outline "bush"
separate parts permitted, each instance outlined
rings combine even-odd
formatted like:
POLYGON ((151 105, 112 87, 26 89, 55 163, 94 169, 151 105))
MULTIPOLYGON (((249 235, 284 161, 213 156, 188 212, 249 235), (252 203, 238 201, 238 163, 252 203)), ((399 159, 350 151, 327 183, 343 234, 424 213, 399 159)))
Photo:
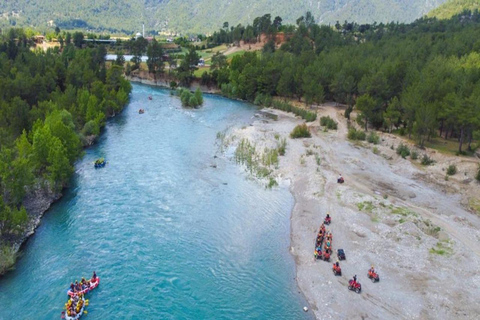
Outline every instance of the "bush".
POLYGON ((452 164, 453 165, 449 165, 449 167, 447 169, 447 175, 451 176, 456 174, 457 173, 457 169, 456 165, 452 164))
POLYGON ((417 160, 418 158, 418 152, 416 150, 412 150, 414 151, 411 151, 411 155, 410 156, 412 160, 417 160))
POLYGON ((316 113, 300 108, 294 106, 286 102, 277 101, 273 101, 272 103, 272 107, 286 112, 291 112, 298 116, 302 117, 302 118, 308 122, 311 122, 316 120, 316 113))
POLYGON ((310 138, 311 136, 311 134, 306 124, 300 124, 302 125, 297 125, 293 130, 290 135, 290 137, 294 139, 299 138, 310 138))
POLYGON ((434 163, 435 161, 432 159, 426 154, 424 154, 421 160, 421 164, 424 165, 430 165, 434 163))
POLYGON ((331 118, 332 117, 326 116, 320 118, 320 125, 323 126, 324 126, 329 129, 337 130, 338 125, 336 121, 331 118))
POLYGON ((94 135, 98 135, 100 132, 100 127, 98 123, 94 120, 91 120, 86 123, 85 124, 82 130, 82 134, 86 136, 94 135))
POLYGON ((280 143, 277 149, 280 156, 284 156, 286 152, 286 147, 287 143, 285 138, 284 138, 280 140, 280 143))
POLYGON ((410 155, 410 150, 407 146, 402 143, 399 143, 401 144, 397 147, 396 152, 399 155, 403 158, 405 159, 406 157, 410 155))
POLYGON ((0 275, 11 269, 16 261, 17 255, 18 254, 14 253, 13 247, 5 245, 5 246, 0 247, 0 275))
POLYGON ((367 140, 369 143, 378 144, 380 140, 380 138, 376 132, 371 131, 369 135, 368 136, 367 140))
POLYGON ((476 177, 476 180, 480 182, 480 164, 479 166, 475 179, 476 177))
POLYGON ((357 132, 357 130, 355 128, 351 127, 348 131, 347 138, 351 140, 356 140, 357 132))
POLYGON ((190 90, 182 88, 178 90, 178 91, 182 104, 182 106, 186 107, 190 107, 193 108, 203 104, 203 97, 201 92, 198 88, 193 94, 190 90))
POLYGON ((357 140, 364 141, 366 140, 366 132, 362 131, 357 131, 357 140))
POLYGON ((373 151, 374 154, 378 155, 380 152, 378 148, 376 147, 374 147, 372 151, 373 151))
POLYGON ((366 138, 366 133, 363 131, 359 131, 357 130, 353 127, 351 127, 348 131, 347 138, 351 140, 359 140, 364 141, 366 138))

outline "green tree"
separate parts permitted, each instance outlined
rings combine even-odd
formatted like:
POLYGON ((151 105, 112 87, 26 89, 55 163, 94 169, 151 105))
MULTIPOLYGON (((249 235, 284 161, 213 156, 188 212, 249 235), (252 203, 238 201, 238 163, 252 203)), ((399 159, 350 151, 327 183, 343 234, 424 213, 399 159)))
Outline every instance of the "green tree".
POLYGON ((51 145, 49 149, 48 158, 48 162, 49 164, 47 168, 48 175, 48 179, 57 191, 58 190, 63 187, 65 183, 68 179, 73 171, 73 167, 71 166, 67 155, 67 151, 60 140, 60 139, 54 137, 51 145))
POLYGON ((163 50, 160 44, 154 39, 153 40, 150 44, 147 49, 147 64, 149 71, 149 72, 154 74, 155 80, 157 73, 163 72, 164 63, 163 60, 163 50))
POLYGON ((356 106, 359 111, 361 111, 365 121, 365 131, 368 131, 368 124, 374 116, 374 115, 376 104, 375 100, 368 94, 365 94, 361 96, 356 100, 356 106))

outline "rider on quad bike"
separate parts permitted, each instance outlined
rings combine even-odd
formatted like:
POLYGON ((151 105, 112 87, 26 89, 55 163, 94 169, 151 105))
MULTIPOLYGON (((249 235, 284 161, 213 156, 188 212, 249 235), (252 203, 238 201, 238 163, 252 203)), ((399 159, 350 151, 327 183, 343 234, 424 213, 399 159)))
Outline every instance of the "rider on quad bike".
POLYGON ((331 222, 331 218, 327 212, 326 218, 324 220, 324 224, 325 224, 329 225, 331 222))
POLYGON ((340 268, 338 260, 337 259, 336 263, 333 264, 333 273, 336 275, 341 275, 341 268, 340 268))
POLYGON ((369 278, 373 281, 371 282, 375 282, 379 281, 379 277, 378 275, 375 271, 373 264, 370 269, 368 271, 368 278, 369 278))
POLYGON ((348 289, 357 292, 355 293, 360 293, 361 291, 361 284, 357 282, 357 279, 356 274, 353 278, 353 280, 349 280, 349 284, 348 289))

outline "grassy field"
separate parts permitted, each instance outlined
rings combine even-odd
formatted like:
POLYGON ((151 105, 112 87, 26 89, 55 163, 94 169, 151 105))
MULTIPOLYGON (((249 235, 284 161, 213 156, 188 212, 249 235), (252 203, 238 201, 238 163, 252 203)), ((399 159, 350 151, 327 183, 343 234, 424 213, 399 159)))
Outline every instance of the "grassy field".
MULTIPOLYGON (((436 150, 441 153, 448 155, 457 155, 459 146, 459 143, 457 139, 450 139, 446 140, 439 137, 437 137, 425 142, 425 147, 430 148, 436 150)), ((462 149, 466 154, 468 156, 473 156, 473 152, 469 152, 467 149, 468 145, 467 141, 463 143, 462 149)), ((474 150, 479 147, 480 141, 473 141, 471 145, 472 149, 474 150)), ((392 133, 398 136, 401 136, 398 131, 399 130, 394 130, 392 133)), ((410 138, 410 142, 417 144, 416 143, 418 142, 410 138)), ((401 137, 405 138, 406 136, 401 137)))
POLYGON ((195 70, 194 75, 196 78, 201 78, 201 76, 205 71, 209 72, 210 71, 210 67, 206 66, 202 67, 198 67, 198 68, 199 69, 195 70))
POLYGON ((224 44, 216 47, 204 50, 198 51, 197 51, 201 58, 202 58, 206 61, 204 62, 209 62, 214 54, 218 52, 223 52, 228 49, 227 45, 224 44))

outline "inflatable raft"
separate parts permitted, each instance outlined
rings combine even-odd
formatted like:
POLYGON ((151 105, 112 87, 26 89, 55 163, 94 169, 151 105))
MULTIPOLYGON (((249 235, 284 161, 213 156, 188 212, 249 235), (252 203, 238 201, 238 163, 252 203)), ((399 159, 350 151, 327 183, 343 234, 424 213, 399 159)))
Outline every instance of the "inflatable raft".
POLYGON ((96 288, 99 285, 100 279, 98 276, 95 280, 90 280, 90 286, 80 291, 75 292, 71 291, 71 289, 68 290, 67 293, 70 297, 73 297, 80 294, 85 294, 96 288))
POLYGON ((77 320, 83 315, 86 304, 84 297, 83 296, 81 300, 83 301, 82 306, 79 312, 74 316, 69 316, 67 312, 64 311, 64 314, 62 311, 62 319, 71 320, 77 320))
POLYGON ((106 162, 104 158, 99 158, 101 159, 96 160, 94 164, 94 167, 97 168, 101 168, 105 166, 106 164, 106 162))

